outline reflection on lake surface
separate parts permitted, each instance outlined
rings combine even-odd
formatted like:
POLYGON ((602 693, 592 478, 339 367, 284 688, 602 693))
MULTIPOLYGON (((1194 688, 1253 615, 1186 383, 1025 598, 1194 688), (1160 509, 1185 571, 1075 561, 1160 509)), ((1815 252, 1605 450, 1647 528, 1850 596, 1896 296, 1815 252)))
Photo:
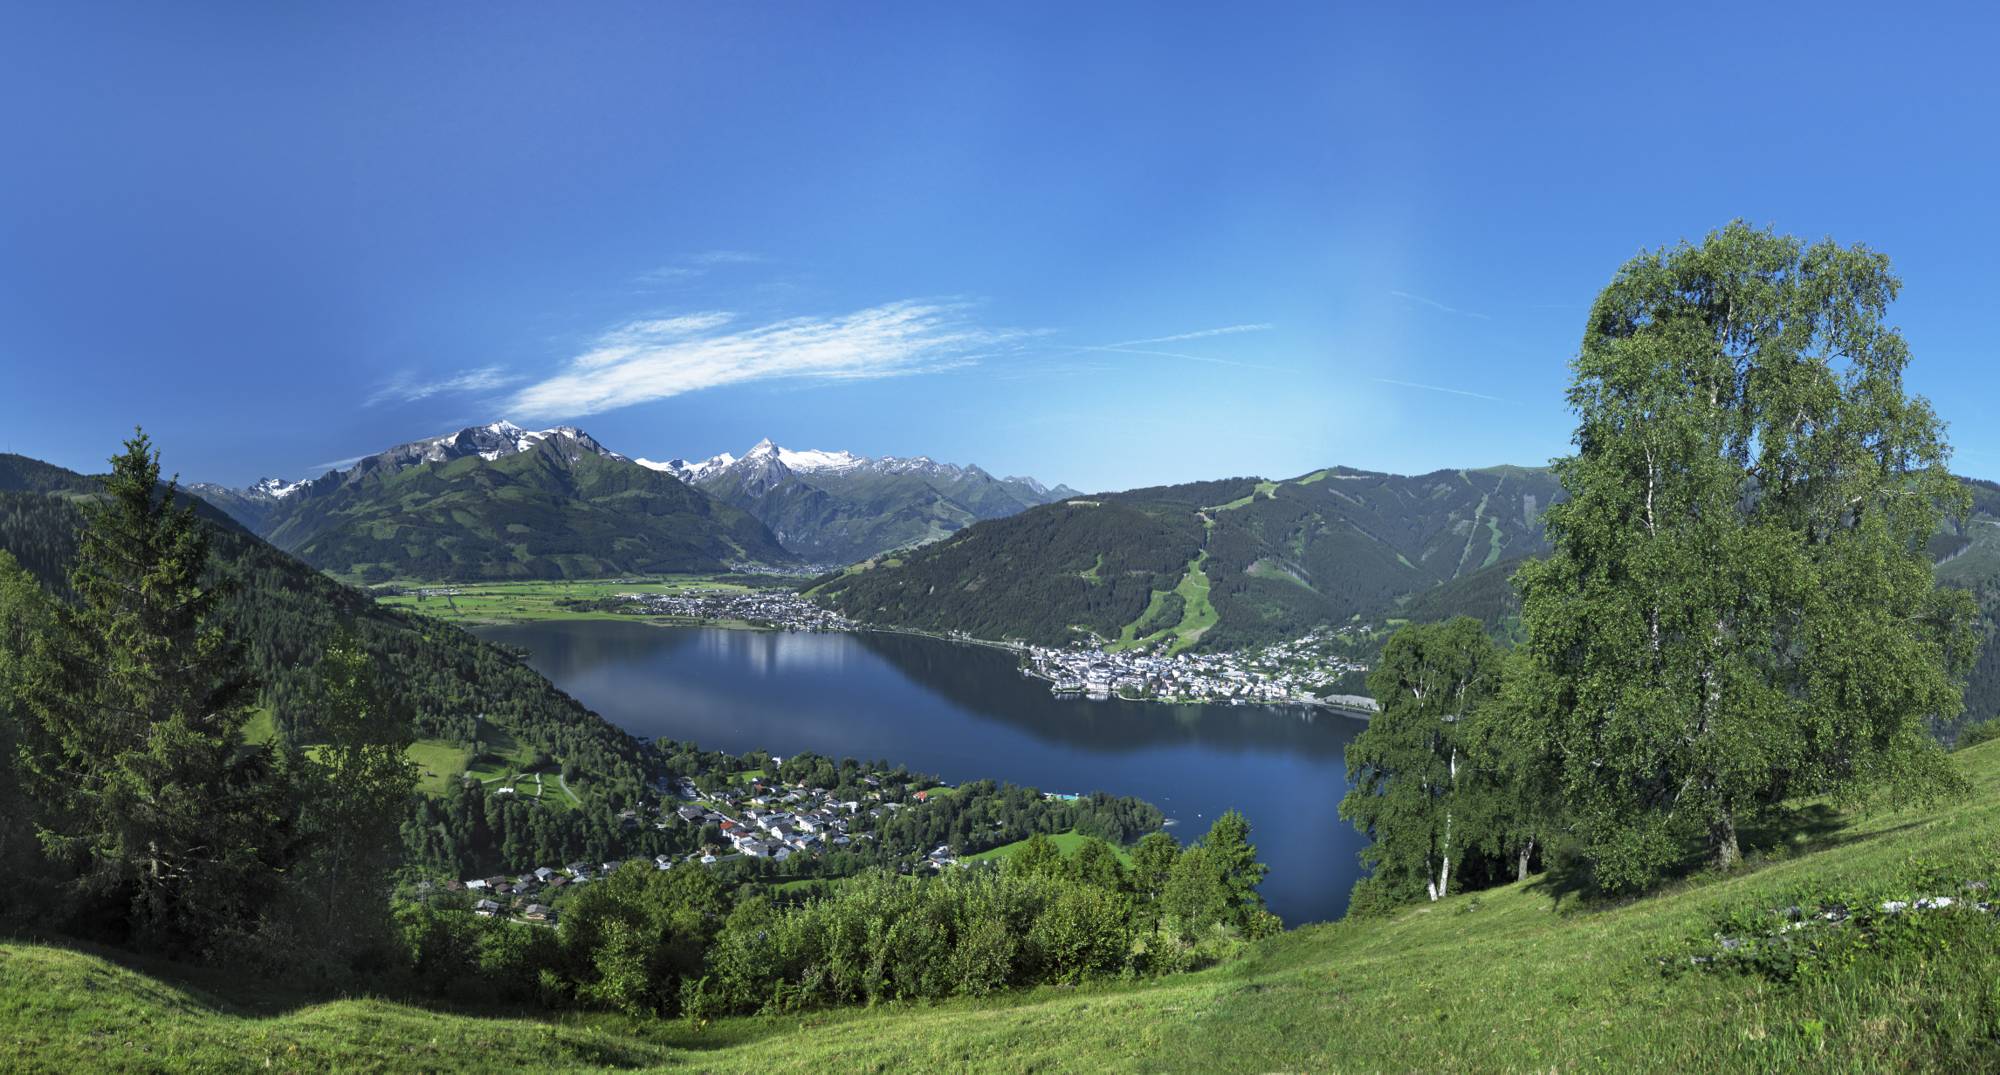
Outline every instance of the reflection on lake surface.
POLYGON ((1336 816, 1345 785, 1343 748, 1363 724, 1354 718, 1298 707, 1167 705, 1054 697, 1042 682, 1020 676, 1013 655, 995 649, 892 634, 796 634, 594 621, 569 621, 481 628, 481 636, 527 649, 534 667, 586 705, 636 735, 691 741, 704 748, 888 760, 956 782, 986 777, 1065 793, 1101 791, 1147 799, 1179 823, 1172 831, 1183 840, 1195 839, 1221 811, 1235 807, 1249 816, 1261 858, 1273 868, 1263 890, 1272 909, 1294 925, 1340 915, 1358 870, 1359 836, 1336 816))

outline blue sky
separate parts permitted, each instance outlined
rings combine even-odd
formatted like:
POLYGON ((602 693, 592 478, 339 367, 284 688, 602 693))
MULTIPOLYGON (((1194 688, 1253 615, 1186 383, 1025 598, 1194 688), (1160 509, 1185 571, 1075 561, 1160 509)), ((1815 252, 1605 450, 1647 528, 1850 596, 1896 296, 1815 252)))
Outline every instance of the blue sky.
POLYGON ((644 5, 10 5, 0 26, 0 448, 94 470, 135 422, 147 426, 184 477, 244 484, 504 416, 526 425, 578 423, 619 451, 656 458, 740 450, 765 435, 791 447, 928 455, 1095 489, 1240 474, 1290 475, 1334 463, 1395 470, 1545 461, 1568 444, 1561 390, 1589 300, 1625 257, 1742 218, 1798 234, 1865 242, 1892 255, 1907 287, 1894 314, 1916 353, 1910 379, 1950 421, 1962 471, 2000 476, 2000 437, 1979 420, 2000 400, 1987 370, 1996 175, 1990 17, 1827 5, 1644 8, 1481 4, 1406 16, 1393 5, 644 5))

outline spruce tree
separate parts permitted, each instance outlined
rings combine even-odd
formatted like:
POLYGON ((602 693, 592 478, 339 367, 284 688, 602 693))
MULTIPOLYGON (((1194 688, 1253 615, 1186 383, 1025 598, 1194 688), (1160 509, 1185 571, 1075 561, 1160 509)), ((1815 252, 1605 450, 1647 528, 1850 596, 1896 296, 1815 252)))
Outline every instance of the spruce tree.
POLYGON ((34 701, 41 728, 27 765, 43 809, 39 837, 48 854, 71 863, 80 877, 85 916, 125 921, 141 939, 162 947, 198 946, 229 923, 247 920, 269 893, 273 876, 265 861, 277 843, 268 752, 246 750, 241 738, 252 695, 242 656, 217 623, 218 591, 202 581, 210 557, 206 532, 169 483, 162 487, 158 454, 140 431, 112 461, 102 500, 89 508, 70 582, 77 601, 58 613, 59 674, 34 701))

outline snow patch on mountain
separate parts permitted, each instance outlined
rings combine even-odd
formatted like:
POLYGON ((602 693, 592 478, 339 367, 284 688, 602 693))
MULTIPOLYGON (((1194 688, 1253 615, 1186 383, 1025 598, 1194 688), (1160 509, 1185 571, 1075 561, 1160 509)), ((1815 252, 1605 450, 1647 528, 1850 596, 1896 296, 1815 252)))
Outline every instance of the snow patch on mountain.
POLYGON ((248 490, 275 499, 282 499, 294 493, 309 483, 305 481, 288 481, 276 478, 263 478, 253 484, 248 490))

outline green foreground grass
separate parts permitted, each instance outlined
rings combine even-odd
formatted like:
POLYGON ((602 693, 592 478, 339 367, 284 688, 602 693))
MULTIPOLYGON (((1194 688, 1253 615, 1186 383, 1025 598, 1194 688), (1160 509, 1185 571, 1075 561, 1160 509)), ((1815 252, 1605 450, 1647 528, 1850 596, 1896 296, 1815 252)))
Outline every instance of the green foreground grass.
POLYGON ((1793 899, 1801 890, 1866 885, 1926 862, 1990 873, 2000 856, 2000 741, 1956 755, 1975 790, 1949 807, 1827 817, 1808 831, 1770 837, 1776 855, 1723 879, 1699 879, 1624 906, 1591 909, 1552 893, 1545 878, 1415 909, 1390 919, 1303 927, 1262 944, 1248 957, 1202 973, 1144 982, 1032 991, 998 999, 723 1020, 698 1030, 682 1022, 586 1017, 549 1021, 507 1012, 472 1016, 374 999, 323 999, 178 968, 128 968, 96 954, 30 944, 0 944, 0 1037, 18 1070, 328 1068, 559 1070, 602 1065, 712 1071, 1072 1070, 1159 1071, 1602 1069, 1619 1070, 1990 1070, 2000 1064, 2000 924, 1974 923, 1991 940, 1889 957, 1877 953, 1793 985, 1732 973, 1662 974, 1659 958, 1708 928, 1720 910, 1793 899))

